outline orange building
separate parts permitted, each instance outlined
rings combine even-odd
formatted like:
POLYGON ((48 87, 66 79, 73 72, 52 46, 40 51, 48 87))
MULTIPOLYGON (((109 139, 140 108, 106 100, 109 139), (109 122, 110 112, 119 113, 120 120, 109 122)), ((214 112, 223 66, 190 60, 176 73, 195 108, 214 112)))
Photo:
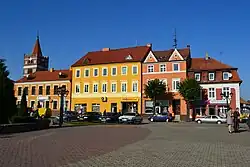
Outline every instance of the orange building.
POLYGON ((180 115, 180 119, 185 119, 187 112, 187 108, 186 103, 183 98, 178 92, 178 86, 180 82, 186 79, 187 75, 187 69, 189 65, 190 59, 190 47, 182 49, 172 49, 164 51, 154 51, 150 52, 143 63, 142 74, 143 86, 142 90, 143 96, 143 113, 152 113, 153 109, 153 101, 145 97, 144 90, 144 85, 148 83, 148 81, 157 78, 165 82, 167 86, 167 94, 162 97, 158 97, 156 104, 156 111, 158 112, 167 111, 172 112, 176 116, 180 115))

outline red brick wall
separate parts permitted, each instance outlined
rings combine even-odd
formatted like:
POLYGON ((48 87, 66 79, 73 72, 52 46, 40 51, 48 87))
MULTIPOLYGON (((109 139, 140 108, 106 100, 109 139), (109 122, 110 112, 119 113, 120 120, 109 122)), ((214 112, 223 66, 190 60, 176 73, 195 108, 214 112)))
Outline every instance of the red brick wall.
POLYGON ((235 97, 236 93, 236 92, 234 88, 231 88, 231 93, 233 93, 233 95, 231 99, 230 106, 232 109, 233 110, 237 109, 236 108, 236 95, 235 97))
POLYGON ((220 88, 216 88, 216 100, 222 100, 221 93, 222 93, 222 89, 220 88))

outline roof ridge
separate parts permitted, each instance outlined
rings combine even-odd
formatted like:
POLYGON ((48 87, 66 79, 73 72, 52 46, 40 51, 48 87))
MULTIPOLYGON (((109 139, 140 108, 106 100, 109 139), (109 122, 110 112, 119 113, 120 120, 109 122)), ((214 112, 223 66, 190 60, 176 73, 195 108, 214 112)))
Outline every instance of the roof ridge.
POLYGON ((99 50, 86 52, 89 53, 101 52, 105 52, 114 51, 121 50, 130 49, 144 47, 149 47, 145 45, 140 46, 128 47, 124 48, 126 47, 122 48, 117 48, 111 49, 111 47, 109 51, 105 51, 99 50))

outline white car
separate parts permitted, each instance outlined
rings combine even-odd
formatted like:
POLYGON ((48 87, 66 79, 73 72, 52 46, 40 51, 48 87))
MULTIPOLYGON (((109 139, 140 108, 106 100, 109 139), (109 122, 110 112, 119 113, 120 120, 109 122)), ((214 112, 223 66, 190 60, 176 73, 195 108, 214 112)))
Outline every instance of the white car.
POLYGON ((135 113, 126 113, 124 114, 117 119, 119 119, 119 123, 132 123, 139 124, 141 123, 143 119, 139 114, 135 113))
POLYGON ((211 115, 207 116, 198 118, 195 119, 196 122, 200 124, 203 123, 215 123, 220 124, 225 123, 227 122, 226 118, 223 118, 219 116, 215 115, 211 115))

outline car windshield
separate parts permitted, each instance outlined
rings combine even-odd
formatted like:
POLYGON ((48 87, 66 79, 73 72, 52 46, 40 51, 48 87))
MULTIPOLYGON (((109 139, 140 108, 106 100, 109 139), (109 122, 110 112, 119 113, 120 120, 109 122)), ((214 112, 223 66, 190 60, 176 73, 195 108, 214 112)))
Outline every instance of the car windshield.
POLYGON ((126 116, 135 116, 137 114, 135 113, 126 113, 122 115, 126 116))

